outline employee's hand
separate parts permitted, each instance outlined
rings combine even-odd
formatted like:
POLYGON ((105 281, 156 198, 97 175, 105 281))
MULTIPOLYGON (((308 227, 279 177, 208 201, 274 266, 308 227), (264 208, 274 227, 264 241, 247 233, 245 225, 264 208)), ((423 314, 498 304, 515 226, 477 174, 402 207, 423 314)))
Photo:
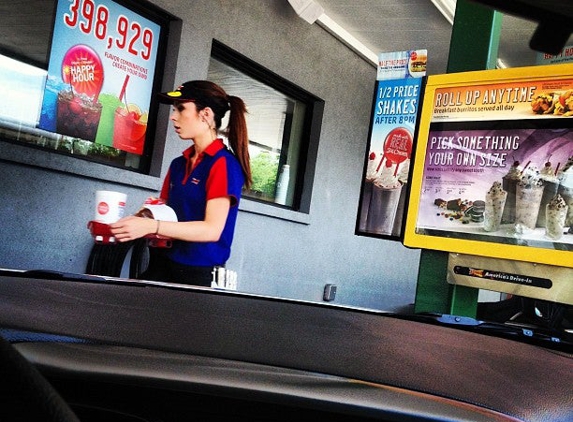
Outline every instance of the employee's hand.
POLYGON ((157 226, 157 220, 133 216, 128 216, 110 225, 111 232, 119 242, 124 242, 134 240, 146 236, 146 235, 155 233, 157 226))

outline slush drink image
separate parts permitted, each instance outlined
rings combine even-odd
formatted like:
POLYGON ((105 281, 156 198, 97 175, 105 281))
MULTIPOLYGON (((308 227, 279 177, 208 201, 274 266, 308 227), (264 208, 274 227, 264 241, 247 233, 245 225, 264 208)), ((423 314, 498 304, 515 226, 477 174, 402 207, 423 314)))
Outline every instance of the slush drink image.
POLYGON ((63 90, 58 93, 57 104, 57 133, 86 140, 94 141, 100 118, 102 105, 84 94, 76 94, 69 90, 63 90))
POLYGON ((38 126, 42 129, 53 132, 57 132, 57 110, 58 94, 61 90, 66 88, 66 85, 62 82, 53 77, 48 77, 45 88, 40 117, 38 126))
POLYGON ((147 126, 147 113, 142 114, 136 105, 130 104, 127 109, 123 106, 117 108, 114 117, 113 142, 113 147, 130 153, 139 155, 143 154, 144 143, 147 126))
POLYGON ((113 146, 113 135, 115 116, 115 112, 122 104, 118 97, 112 94, 100 94, 98 99, 102 106, 101 116, 96 135, 95 142, 104 145, 109 146, 113 146))

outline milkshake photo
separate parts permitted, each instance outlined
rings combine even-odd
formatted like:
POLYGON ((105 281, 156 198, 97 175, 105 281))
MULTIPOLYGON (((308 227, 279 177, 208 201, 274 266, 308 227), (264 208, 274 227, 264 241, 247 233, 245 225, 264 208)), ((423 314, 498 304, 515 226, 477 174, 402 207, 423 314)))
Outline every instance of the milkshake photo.
POLYGON ((507 198, 507 192, 502 188, 502 184, 498 181, 495 181, 492 185, 486 195, 484 217, 484 230, 488 232, 493 232, 499 230, 507 198))
POLYGON ((568 209, 568 207, 563 198, 558 193, 546 206, 546 236, 553 240, 559 240, 563 236, 568 209))
POLYGON ((536 166, 531 166, 524 171, 520 180, 517 184, 516 191, 515 222, 515 233, 519 235, 531 231, 535 229, 536 224, 544 189, 543 181, 540 177, 539 171, 536 166))
POLYGON ((568 210, 565 223, 566 226, 569 226, 569 233, 573 233, 573 156, 570 156, 565 165, 562 169, 558 174, 558 176, 560 183, 558 191, 565 201, 568 206, 568 210))
POLYGON ((515 161, 511 167, 508 172, 503 178, 503 188, 507 193, 507 197, 505 206, 502 218, 502 223, 515 223, 516 192, 517 184, 521 177, 522 170, 519 161, 515 161))
POLYGON ((359 231, 365 231, 368 217, 370 203, 372 195, 374 179, 376 178, 377 172, 377 156, 375 152, 369 153, 366 175, 364 183, 364 188, 361 199, 360 217, 359 226, 359 231))
POLYGON ((392 235, 399 236, 401 232, 404 218, 406 210, 406 205, 408 193, 408 187, 410 164, 410 159, 408 159, 399 165, 399 170, 397 176, 399 181, 402 186, 400 193, 400 197, 398 205, 396 212, 396 217, 394 222, 394 226, 392 231, 392 235))
POLYGON ((402 188, 402 186, 395 175, 395 166, 387 159, 381 170, 379 175, 374 181, 372 195, 370 203, 366 228, 369 232, 380 234, 391 234, 393 227, 402 188))
POLYGON ((559 186, 559 180, 556 175, 556 171, 553 167, 550 161, 547 161, 543 167, 540 172, 540 176, 543 181, 544 186, 544 190, 542 198, 539 212, 536 225, 538 227, 545 227, 546 219, 546 207, 549 202, 557 195, 559 186))

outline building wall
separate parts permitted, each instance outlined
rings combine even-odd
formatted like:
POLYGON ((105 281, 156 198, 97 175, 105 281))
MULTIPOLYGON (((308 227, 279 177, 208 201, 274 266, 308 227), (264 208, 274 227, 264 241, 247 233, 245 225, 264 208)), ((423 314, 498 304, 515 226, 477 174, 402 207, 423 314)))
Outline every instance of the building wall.
MULTIPOLYGON (((155 4, 182 19, 181 42, 175 74, 176 83, 206 77, 212 39, 216 39, 326 101, 318 152, 310 213, 303 216, 246 200, 242 201, 232 254, 228 267, 238 272, 239 291, 313 301, 321 301, 325 283, 337 284, 335 303, 387 310, 395 310, 413 303, 419 262, 419 251, 406 249, 400 242, 358 236, 354 234, 376 69, 352 52, 317 24, 310 25, 297 16, 287 1, 249 0, 245 1, 203 0, 192 1, 152 0, 155 4)), ((83 273, 93 243, 86 226, 93 213, 95 191, 99 189, 119 190, 128 194, 127 212, 134 212, 146 197, 157 192, 161 179, 108 169, 104 166, 0 141, 0 166, 3 184, 0 212, 2 242, 0 242, 0 267, 57 269, 83 273)), ((167 138, 160 174, 165 174, 168 163, 189 145, 168 128, 160 133, 167 138)))

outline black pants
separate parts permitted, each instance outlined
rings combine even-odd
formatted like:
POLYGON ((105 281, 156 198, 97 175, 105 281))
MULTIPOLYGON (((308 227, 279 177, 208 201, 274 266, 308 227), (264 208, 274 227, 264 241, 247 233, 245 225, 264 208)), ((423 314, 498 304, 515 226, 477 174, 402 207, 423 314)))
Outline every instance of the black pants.
POLYGON ((203 286, 210 287, 213 279, 213 273, 214 267, 210 266, 211 267, 190 266, 177 263, 169 259, 165 254, 163 249, 153 248, 149 248, 150 256, 148 269, 142 273, 140 278, 148 280, 203 286))

